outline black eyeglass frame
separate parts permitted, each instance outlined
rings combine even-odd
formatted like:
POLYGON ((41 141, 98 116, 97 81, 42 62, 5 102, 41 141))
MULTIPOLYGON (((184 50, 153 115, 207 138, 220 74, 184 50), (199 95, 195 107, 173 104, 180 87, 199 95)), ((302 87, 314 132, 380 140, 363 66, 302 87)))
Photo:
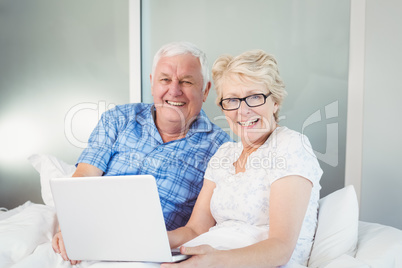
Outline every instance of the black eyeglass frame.
POLYGON ((266 95, 262 93, 258 94, 254 94, 247 96, 243 98, 227 98, 223 99, 223 97, 219 103, 222 109, 227 111, 231 111, 239 109, 241 105, 242 100, 243 101, 248 105, 246 106, 253 107, 258 107, 263 105, 266 103, 266 99, 273 93, 271 92, 270 92, 266 95), (264 98, 264 102, 260 104, 252 106, 249 104, 248 103, 246 99, 253 96, 257 96, 255 95, 262 95, 264 98), (240 101, 238 106, 237 108, 229 109, 225 109, 222 104, 222 102, 226 100, 231 100, 229 99, 233 100, 236 99, 240 101))

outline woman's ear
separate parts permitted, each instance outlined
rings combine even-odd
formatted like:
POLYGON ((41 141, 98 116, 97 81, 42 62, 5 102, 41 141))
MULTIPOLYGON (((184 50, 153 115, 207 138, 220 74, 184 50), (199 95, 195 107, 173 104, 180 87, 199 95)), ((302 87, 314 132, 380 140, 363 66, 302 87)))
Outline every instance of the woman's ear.
POLYGON ((273 112, 274 114, 278 111, 279 107, 279 106, 275 101, 274 106, 274 110, 273 112))

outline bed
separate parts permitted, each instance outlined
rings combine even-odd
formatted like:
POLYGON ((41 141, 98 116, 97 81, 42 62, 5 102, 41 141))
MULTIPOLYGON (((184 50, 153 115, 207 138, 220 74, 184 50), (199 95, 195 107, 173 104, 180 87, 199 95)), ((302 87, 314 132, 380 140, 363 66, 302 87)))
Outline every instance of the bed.
MULTIPOLYGON (((359 221, 358 216, 358 205, 356 195, 353 186, 348 186, 320 199, 320 205, 318 223, 315 239, 309 262, 308 267, 324 267, 328 268, 351 267, 361 267, 398 268, 402 267, 402 231, 392 227, 374 223, 359 221)), ((89 267, 93 268, 110 267, 159 267, 158 263, 108 262, 82 262, 77 265, 73 266, 68 262, 63 261, 59 254, 55 254, 51 246, 51 241, 58 225, 48 180, 53 177, 61 177, 70 176, 76 168, 52 156, 44 155, 33 155, 29 159, 33 166, 39 172, 44 204, 37 204, 29 201, 11 210, 0 210, 0 268, 27 268, 37 267, 46 268, 71 267, 89 267)))

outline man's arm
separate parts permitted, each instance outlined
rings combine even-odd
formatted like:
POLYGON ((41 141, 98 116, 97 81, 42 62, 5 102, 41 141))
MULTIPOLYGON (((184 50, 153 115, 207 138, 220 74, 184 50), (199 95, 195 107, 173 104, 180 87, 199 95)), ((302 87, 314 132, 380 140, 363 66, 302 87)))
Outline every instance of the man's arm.
MULTIPOLYGON (((103 171, 96 167, 92 165, 84 163, 79 163, 76 170, 72 176, 73 177, 86 177, 97 176, 101 176, 103 175, 103 171)), ((62 258, 67 261, 69 260, 73 266, 78 263, 80 262, 75 260, 70 260, 69 259, 66 252, 63 239, 61 232, 60 227, 59 227, 58 231, 53 238, 52 242, 52 246, 55 252, 61 254, 62 258)))
POLYGON ((103 171, 100 169, 90 164, 84 163, 79 163, 76 169, 76 170, 72 176, 73 177, 86 177, 97 176, 101 176, 103 175, 103 171))

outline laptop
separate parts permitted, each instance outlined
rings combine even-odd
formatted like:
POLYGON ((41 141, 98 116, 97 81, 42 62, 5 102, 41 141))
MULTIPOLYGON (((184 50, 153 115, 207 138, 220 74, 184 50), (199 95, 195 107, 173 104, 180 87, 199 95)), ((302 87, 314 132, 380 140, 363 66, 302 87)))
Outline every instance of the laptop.
POLYGON ((190 257, 182 254, 177 250, 171 250, 169 243, 155 178, 150 175, 130 175, 128 176, 113 176, 91 177, 55 178, 50 180, 51 189, 62 234, 68 257, 73 260, 165 262, 177 262, 190 257))

